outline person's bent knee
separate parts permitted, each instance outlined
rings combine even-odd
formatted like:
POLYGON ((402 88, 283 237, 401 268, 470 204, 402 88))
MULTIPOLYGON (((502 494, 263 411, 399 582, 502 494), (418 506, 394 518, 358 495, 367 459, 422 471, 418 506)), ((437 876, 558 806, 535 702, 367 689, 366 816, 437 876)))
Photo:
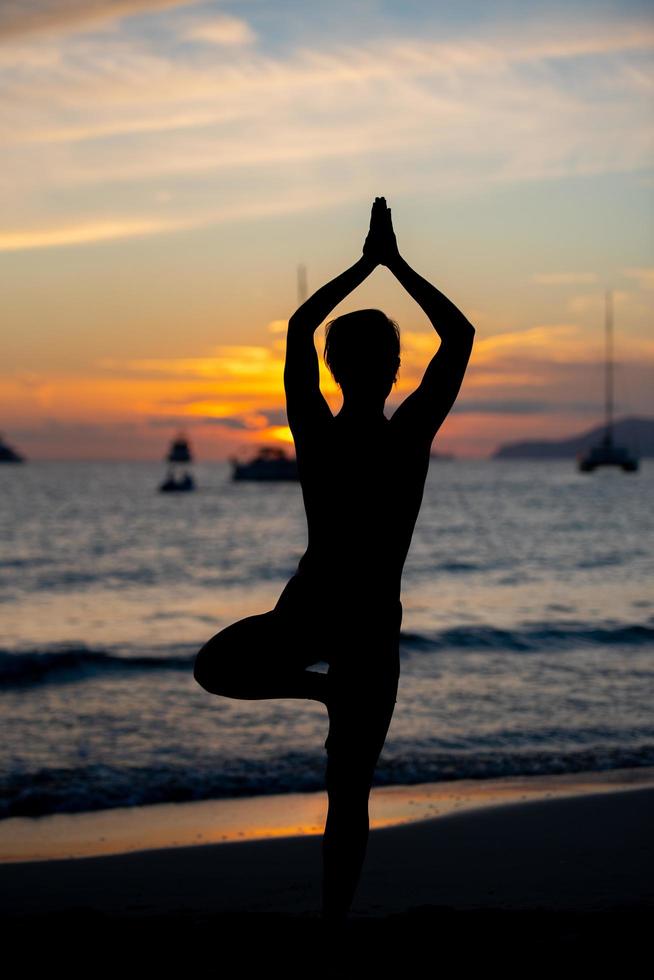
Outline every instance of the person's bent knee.
POLYGON ((207 659, 205 648, 202 648, 195 658, 193 672, 194 679, 203 689, 210 691, 210 686, 207 659))
POLYGON ((193 674, 196 682, 205 690, 213 694, 225 694, 229 683, 227 673, 221 663, 222 659, 216 650, 212 640, 200 649, 195 659, 193 674))

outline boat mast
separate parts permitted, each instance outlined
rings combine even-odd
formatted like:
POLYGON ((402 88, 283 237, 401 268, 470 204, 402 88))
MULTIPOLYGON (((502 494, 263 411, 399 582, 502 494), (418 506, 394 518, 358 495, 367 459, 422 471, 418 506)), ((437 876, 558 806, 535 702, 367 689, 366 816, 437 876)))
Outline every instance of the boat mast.
POLYGON ((605 446, 612 446, 613 442, 612 422, 613 406, 613 374, 612 351, 613 315, 612 291, 606 290, 605 313, 606 353, 605 376, 605 411, 606 423, 604 442, 605 446))

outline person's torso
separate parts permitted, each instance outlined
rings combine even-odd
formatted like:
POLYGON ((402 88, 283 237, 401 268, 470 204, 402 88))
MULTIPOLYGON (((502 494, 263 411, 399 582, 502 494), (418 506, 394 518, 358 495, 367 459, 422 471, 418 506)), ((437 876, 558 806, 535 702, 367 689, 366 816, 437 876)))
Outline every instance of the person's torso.
POLYGON ((351 589, 399 597, 402 571, 421 504, 429 462, 429 451, 419 450, 386 417, 369 427, 357 427, 337 416, 320 427, 311 440, 296 440, 296 451, 308 528, 308 547, 298 566, 298 573, 341 591, 351 589))

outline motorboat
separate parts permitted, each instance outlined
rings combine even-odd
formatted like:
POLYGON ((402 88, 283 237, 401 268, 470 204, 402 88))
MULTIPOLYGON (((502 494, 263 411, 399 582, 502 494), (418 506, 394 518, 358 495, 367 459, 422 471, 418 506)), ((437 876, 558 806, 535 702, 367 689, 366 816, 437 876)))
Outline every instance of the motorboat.
POLYGON ((296 459, 287 455, 283 448, 272 446, 262 446, 254 457, 246 461, 240 460, 236 457, 230 457, 230 462, 232 466, 232 480, 271 481, 282 481, 299 480, 299 476, 296 459))

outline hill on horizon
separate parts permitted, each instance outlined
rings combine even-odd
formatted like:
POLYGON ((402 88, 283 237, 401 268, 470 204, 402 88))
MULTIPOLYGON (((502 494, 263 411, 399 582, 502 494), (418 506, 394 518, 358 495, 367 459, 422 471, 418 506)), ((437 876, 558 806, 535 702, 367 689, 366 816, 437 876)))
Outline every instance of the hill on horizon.
MULTIPOLYGON (((489 457, 495 459, 506 459, 529 458, 533 459, 574 458, 579 451, 585 450, 600 442, 605 430, 605 425, 601 424, 589 430, 564 439, 550 440, 530 440, 500 444, 489 457)), ((634 417, 621 418, 613 422, 614 444, 626 447, 642 457, 654 457, 654 418, 634 417)))

